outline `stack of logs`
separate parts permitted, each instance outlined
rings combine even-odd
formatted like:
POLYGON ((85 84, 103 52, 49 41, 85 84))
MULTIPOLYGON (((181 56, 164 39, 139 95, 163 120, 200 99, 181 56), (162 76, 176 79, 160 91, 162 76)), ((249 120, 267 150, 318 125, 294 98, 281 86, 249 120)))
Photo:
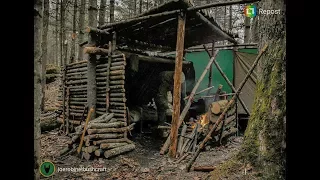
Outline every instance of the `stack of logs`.
MULTIPOLYGON (((111 55, 110 74, 109 84, 107 84, 108 74, 108 57, 101 56, 97 59, 96 72, 97 97, 96 112, 97 116, 104 114, 106 111, 107 97, 106 99, 107 92, 107 88, 111 89, 110 90, 109 99, 111 108, 110 109, 111 112, 114 112, 114 116, 121 120, 126 121, 126 109, 125 102, 126 102, 124 85, 125 77, 125 64, 126 66, 125 58, 123 54, 111 55)), ((85 60, 74 63, 66 64, 64 88, 61 84, 59 91, 59 102, 61 106, 59 110, 61 112, 65 111, 65 118, 69 118, 69 123, 72 124, 79 125, 82 120, 87 116, 86 108, 87 102, 87 62, 89 62, 85 60), (63 110, 63 99, 65 102, 65 107, 63 110), (66 91, 63 94, 63 88, 66 91)), ((58 120, 62 123, 63 121, 63 113, 61 113, 58 120)))
MULTIPOLYGON (((176 158, 181 158, 177 161, 179 162, 181 161, 190 154, 195 153, 201 142, 218 119, 220 114, 222 113, 228 102, 228 100, 220 100, 212 103, 207 113, 201 115, 200 118, 193 122, 184 123, 182 127, 179 130, 179 134, 177 148, 176 158)), ((218 142, 219 145, 223 139, 237 132, 237 128, 235 128, 236 124, 236 106, 232 106, 227 112, 224 120, 216 129, 212 135, 213 142, 218 142)), ((166 128, 170 129, 170 125, 166 128)), ((159 128, 164 128, 163 126, 159 128)))
POLYGON ((114 113, 106 113, 93 120, 89 120, 87 124, 81 124, 75 128, 76 132, 72 134, 72 139, 68 147, 71 148, 76 144, 79 151, 86 160, 92 159, 95 157, 101 157, 110 158, 116 156, 120 154, 134 150, 135 146, 132 141, 126 138, 124 134, 127 132, 132 130, 135 124, 134 123, 128 126, 121 120, 120 120, 114 116, 114 113))

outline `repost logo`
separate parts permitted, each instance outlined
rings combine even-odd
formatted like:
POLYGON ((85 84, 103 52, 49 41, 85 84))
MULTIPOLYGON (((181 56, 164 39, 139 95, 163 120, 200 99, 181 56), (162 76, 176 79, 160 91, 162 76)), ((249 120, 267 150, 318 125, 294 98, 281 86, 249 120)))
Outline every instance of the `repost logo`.
POLYGON ((53 175, 55 171, 55 166, 52 162, 48 161, 46 161, 42 163, 39 169, 41 174, 45 177, 49 177, 53 175))
POLYGON ((255 5, 248 5, 244 7, 244 14, 246 17, 253 18, 259 14, 260 15, 271 15, 280 14, 280 9, 277 10, 273 9, 261 9, 261 7, 258 11, 255 5))
POLYGON ((245 5, 244 12, 245 16, 248 17, 252 18, 256 16, 257 14, 257 10, 256 6, 252 5, 247 5, 246 7, 245 5))

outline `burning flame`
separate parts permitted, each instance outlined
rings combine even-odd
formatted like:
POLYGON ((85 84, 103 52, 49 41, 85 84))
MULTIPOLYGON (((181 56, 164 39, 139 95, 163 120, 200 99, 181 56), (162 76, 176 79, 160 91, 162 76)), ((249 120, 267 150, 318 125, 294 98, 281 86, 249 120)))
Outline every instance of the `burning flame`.
POLYGON ((200 116, 198 120, 197 123, 195 123, 193 123, 191 127, 192 127, 192 129, 196 127, 196 124, 198 123, 199 124, 201 125, 201 129, 202 128, 209 123, 209 117, 208 119, 207 114, 204 114, 200 115, 200 116))
POLYGON ((200 120, 199 121, 202 127, 203 127, 209 123, 209 117, 208 119, 207 114, 202 114, 204 115, 200 115, 200 120))

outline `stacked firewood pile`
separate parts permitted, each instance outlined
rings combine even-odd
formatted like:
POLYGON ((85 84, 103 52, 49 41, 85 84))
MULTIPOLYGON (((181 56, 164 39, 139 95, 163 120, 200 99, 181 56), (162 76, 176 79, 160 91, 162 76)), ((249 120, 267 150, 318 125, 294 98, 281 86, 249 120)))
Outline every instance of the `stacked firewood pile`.
MULTIPOLYGON (((112 55, 112 60, 110 66, 110 84, 107 85, 108 71, 108 57, 102 57, 98 58, 96 68, 96 85, 97 93, 96 114, 101 115, 106 112, 107 94, 107 88, 110 88, 109 101, 110 107, 110 111, 113 112, 115 117, 125 119, 126 110, 125 103, 126 102, 124 86, 125 76, 125 64, 126 66, 125 58, 123 54, 119 54, 115 55, 112 55)), ((87 116, 86 108, 87 100, 87 62, 89 62, 85 60, 74 63, 67 64, 64 73, 63 77, 65 77, 62 84, 59 89, 59 96, 60 110, 61 114, 58 121, 63 122, 63 111, 65 115, 65 119, 68 118, 70 124, 79 125, 82 120, 87 116)))
MULTIPOLYGON (((83 158, 87 160, 92 159, 95 157, 101 157, 110 158, 118 155, 124 153, 131 151, 135 149, 134 143, 127 138, 125 134, 133 129, 135 124, 134 123, 126 127, 126 123, 119 119, 114 116, 114 113, 106 113, 99 117, 90 121, 90 116, 92 108, 87 118, 86 122, 76 127, 75 128, 75 133, 72 134, 72 139, 68 147, 65 151, 70 150, 70 148, 77 148, 78 154, 81 154, 83 158)), ((61 152, 62 154, 65 152, 61 152)))

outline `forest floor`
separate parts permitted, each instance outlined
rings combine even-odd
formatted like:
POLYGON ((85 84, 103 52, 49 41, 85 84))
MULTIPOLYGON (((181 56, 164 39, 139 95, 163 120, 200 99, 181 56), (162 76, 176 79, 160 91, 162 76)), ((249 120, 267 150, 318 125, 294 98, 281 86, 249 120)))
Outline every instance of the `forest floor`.
MULTIPOLYGON (((160 139, 157 135, 133 133, 133 136, 129 138, 134 142, 136 146, 135 150, 119 156, 109 159, 101 158, 87 161, 76 155, 70 155, 59 157, 59 152, 68 145, 66 144, 71 138, 65 135, 60 134, 57 129, 49 132, 44 132, 41 135, 41 160, 48 160, 54 163, 56 167, 56 172, 52 177, 46 178, 41 175, 41 179, 75 180, 122 180, 126 179, 133 180, 176 180, 202 180, 208 178, 209 172, 191 171, 187 173, 185 169, 187 164, 193 155, 190 155, 185 159, 179 163, 175 163, 176 159, 171 159, 166 155, 160 155, 159 152, 165 139, 160 139), (72 168, 89 167, 106 167, 106 172, 58 172, 58 168, 72 168)), ((233 137, 235 136, 229 138, 225 145, 217 147, 211 147, 207 146, 205 151, 201 152, 193 165, 194 166, 216 166, 224 162, 234 154, 237 153, 243 140, 243 137, 233 137)), ((58 106, 57 101, 59 85, 59 80, 51 83, 46 86, 45 106, 48 111, 56 109, 58 106)))
MULTIPOLYGON (((100 158, 88 161, 79 157, 76 155, 69 155, 62 158, 64 159, 58 157, 60 151, 65 147, 67 142, 70 138, 64 135, 61 135, 55 130, 41 135, 41 147, 42 151, 41 155, 41 159, 50 161, 54 163, 56 167, 56 171, 52 178, 62 180, 66 179, 89 180, 121 180, 128 179, 133 180, 137 179, 148 180, 165 180, 169 179, 188 180, 200 180, 207 179, 209 172, 190 171, 188 174, 185 170, 186 165, 191 158, 191 155, 179 163, 175 163, 176 160, 172 160, 166 155, 160 155, 159 152, 164 140, 155 139, 155 138, 149 135, 141 135, 141 134, 131 138, 134 142, 136 146, 135 150, 119 156, 109 159, 100 158), (72 168, 86 167, 106 167, 107 171, 105 172, 58 172, 57 168, 72 168)), ((193 166, 216 166, 230 158, 233 154, 237 152, 241 144, 243 137, 231 137, 227 143, 224 146, 207 148, 199 156, 193 166)), ((41 179, 49 179, 43 177, 41 179)))

